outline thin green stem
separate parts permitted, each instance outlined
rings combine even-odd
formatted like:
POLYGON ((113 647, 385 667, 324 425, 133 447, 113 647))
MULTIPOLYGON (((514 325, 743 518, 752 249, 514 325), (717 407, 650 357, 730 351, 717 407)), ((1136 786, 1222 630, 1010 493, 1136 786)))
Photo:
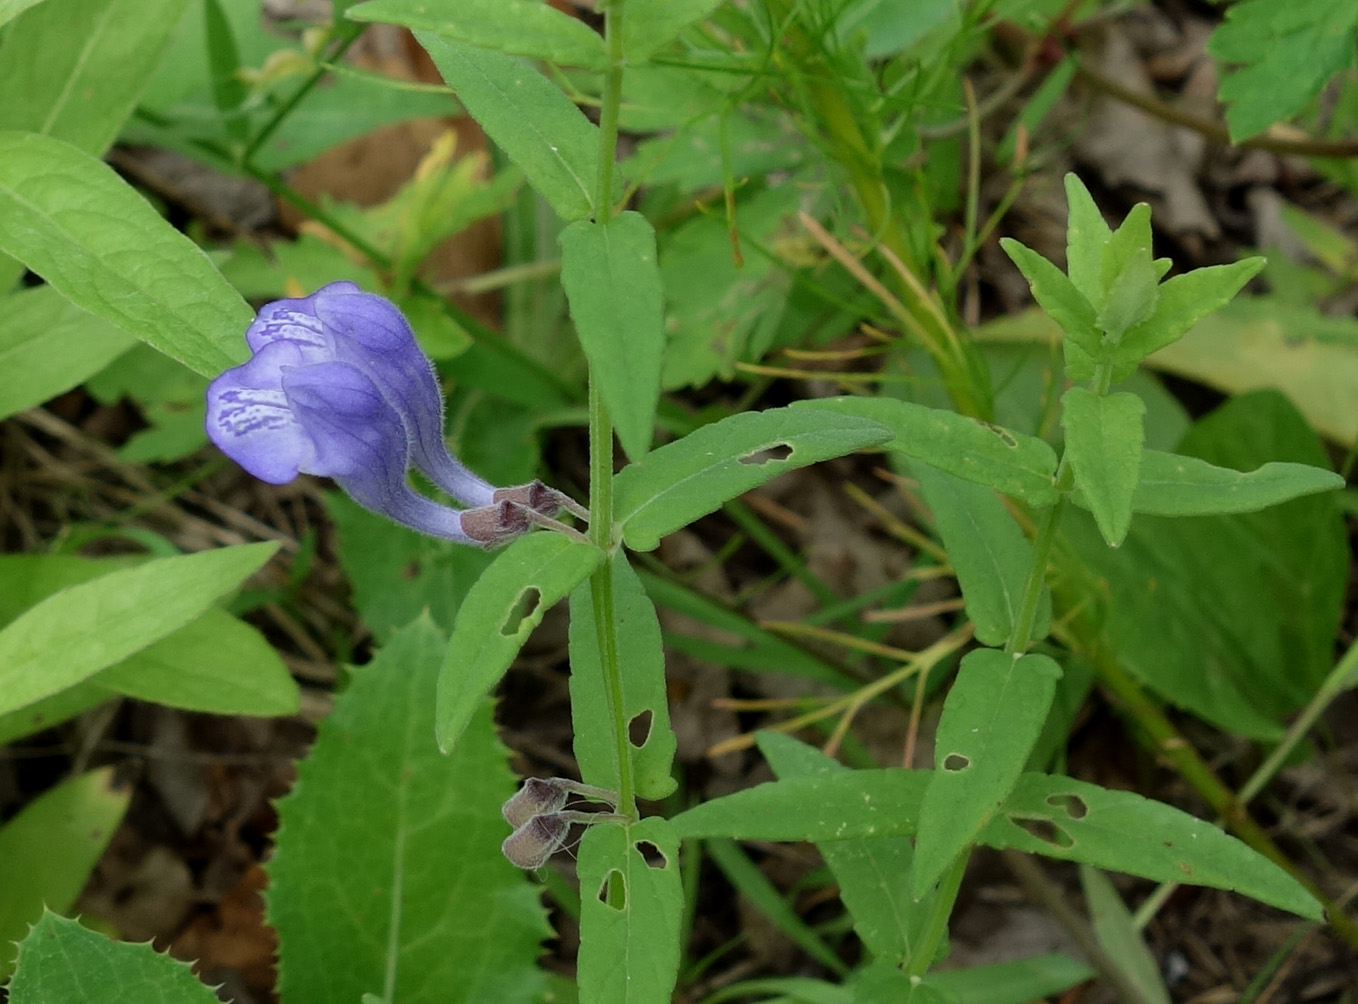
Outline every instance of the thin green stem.
MULTIPOLYGON (((611 558, 606 558, 591 576, 590 586, 598 645, 618 763, 619 791, 619 812, 633 818, 637 817, 631 755, 617 642, 611 558)), ((610 556, 613 550, 612 531, 612 480, 613 432, 610 418, 596 382, 591 380, 589 397, 591 481, 590 490, 590 539, 610 556)))
MULTIPOLYGON (((590 438, 590 540, 609 555, 590 577, 597 639, 618 764, 619 812, 633 819, 637 817, 632 760, 617 639, 611 556, 616 548, 613 537, 613 426, 597 381, 591 373, 589 393, 590 438)), ((605 224, 612 214, 612 177, 616 148, 623 62, 621 38, 623 0, 614 0, 604 9, 606 42, 610 63, 605 75, 600 114, 600 143, 595 212, 596 223, 605 224)))
POLYGON ((354 22, 346 22, 339 29, 339 42, 326 58, 317 60, 317 67, 275 112, 249 143, 241 155, 240 161, 242 165, 250 164, 253 158, 306 96, 329 71, 328 64, 338 61, 363 32, 367 25, 354 22))
POLYGON ((599 131, 600 144, 594 213, 597 222, 605 223, 612 217, 614 165, 617 141, 624 61, 622 38, 624 0, 611 0, 604 9, 606 46, 608 54, 608 64, 604 77, 600 108, 599 131))
POLYGON ((925 975, 936 957, 940 946, 948 928, 948 922, 951 916, 970 855, 969 850, 960 853, 940 882, 919 942, 912 952, 904 968, 906 975, 921 976, 925 975))
POLYGON ((1026 651, 1031 642, 1056 531, 1073 482, 1073 472, 1063 455, 1056 474, 1056 486, 1060 494, 1056 502, 1043 513, 1033 543, 1033 557, 1015 625, 1004 650, 1013 655, 1021 655, 1026 651))

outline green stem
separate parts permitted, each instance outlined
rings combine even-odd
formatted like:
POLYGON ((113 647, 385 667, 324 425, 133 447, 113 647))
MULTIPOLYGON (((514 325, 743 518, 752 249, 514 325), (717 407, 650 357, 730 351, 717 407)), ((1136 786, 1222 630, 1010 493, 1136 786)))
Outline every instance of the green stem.
MULTIPOLYGON (((591 576, 590 583, 598 646, 618 762, 619 812, 634 819, 637 815, 632 759, 619 657, 614 604, 612 557, 615 547, 613 536, 613 427, 597 381, 591 373, 589 392, 590 438, 590 538, 608 556, 591 576)), ((623 0, 614 0, 605 9, 605 34, 610 60, 604 83, 600 117, 600 143, 595 212, 596 224, 606 224, 612 213, 612 178, 616 147, 623 63, 621 38, 623 0)))
POLYGON ((327 64, 336 62, 359 37, 367 25, 353 22, 347 22, 339 28, 339 42, 327 58, 317 60, 318 66, 287 100, 276 110, 274 114, 249 143, 241 155, 240 161, 243 166, 252 163, 253 158, 306 96, 329 71, 327 64))
POLYGON ((1033 543, 1033 556, 1014 628, 1004 650, 1012 655, 1021 655, 1026 651, 1031 641, 1043 589, 1045 585, 1047 568, 1053 548, 1056 530, 1073 484, 1073 471, 1063 454, 1056 476, 1056 487, 1060 493, 1056 502, 1043 513, 1033 543))
POLYGON ((612 191, 614 163, 616 152, 624 60, 622 33, 624 0, 613 0, 604 8, 606 45, 608 53, 608 64, 604 78, 601 98, 599 128, 599 154, 594 213, 597 222, 606 223, 612 216, 613 195, 612 191))
POLYGON ((940 882, 919 942, 912 952, 904 968, 906 974, 912 976, 924 976, 935 959, 946 932, 970 855, 968 850, 960 854, 940 882))

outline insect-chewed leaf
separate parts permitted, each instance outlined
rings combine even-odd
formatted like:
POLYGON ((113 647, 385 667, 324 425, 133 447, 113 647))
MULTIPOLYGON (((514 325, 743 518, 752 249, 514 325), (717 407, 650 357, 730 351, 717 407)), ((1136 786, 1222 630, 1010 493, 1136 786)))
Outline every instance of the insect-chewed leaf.
MULTIPOLYGON (((615 554, 609 579, 612 590, 618 661, 622 668, 623 714, 629 725, 629 750, 638 797, 650 800, 666 799, 677 787, 671 772, 677 741, 669 720, 661 629, 653 604, 621 548, 615 554)), ((581 583, 571 595, 570 651, 571 667, 570 691, 575 754, 583 780, 602 789, 617 790, 620 784, 612 714, 599 652, 597 625, 590 583, 581 583)))
POLYGON ((519 538, 501 552, 470 589, 458 613, 439 676, 435 708, 437 737, 441 749, 450 751, 486 693, 499 680, 548 608, 570 593, 605 557, 594 545, 555 533, 535 533, 519 538))
POLYGON ((597 824, 589 829, 581 842, 578 866, 581 895, 580 943, 578 978, 581 1000, 599 1004, 669 1004, 679 963, 679 932, 683 901, 678 855, 678 839, 668 822, 656 816, 628 825, 597 824))
POLYGON ((877 421, 848 414, 828 415, 796 406, 738 414, 701 428, 653 452, 622 470, 615 478, 615 511, 628 546, 637 550, 651 550, 667 534, 718 508, 722 503, 772 479, 783 472, 887 441, 891 432, 877 421))
POLYGON ((1016 655, 995 649, 976 649, 965 656, 945 702, 937 733, 934 770, 920 808, 913 887, 916 896, 928 890, 964 848, 970 845, 999 808, 1017 780, 1046 719, 1061 671, 1055 662, 1043 654, 1016 655))
POLYGON ((1160 881, 1194 884, 1236 891, 1305 917, 1319 920, 1322 908, 1303 886, 1275 864, 1215 826, 1175 808, 1127 791, 1115 791, 1065 777, 1024 773, 994 819, 980 834, 979 842, 995 848, 1012 848, 1160 881))
POLYGON ((973 481, 1042 508, 1055 503, 1057 496, 1053 481, 1057 461, 1053 449, 1043 440, 978 421, 956 413, 889 398, 841 397, 799 402, 792 411, 825 412, 869 418, 889 428, 894 435, 886 447, 967 480, 973 481))

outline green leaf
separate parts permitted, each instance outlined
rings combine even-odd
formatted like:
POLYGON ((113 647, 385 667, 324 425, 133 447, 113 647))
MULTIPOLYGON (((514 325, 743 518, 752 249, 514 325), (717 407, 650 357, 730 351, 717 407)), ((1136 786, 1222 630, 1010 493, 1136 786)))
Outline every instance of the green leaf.
POLYGON ((996 848, 1012 848, 1144 877, 1155 881, 1188 883, 1235 891, 1301 916, 1319 920, 1322 908, 1304 888, 1281 868, 1215 826, 1172 807, 1127 791, 1115 791, 1072 779, 1041 774, 1024 774, 994 820, 980 835, 980 842, 996 848))
POLYGON ((1129 330, 1110 354, 1116 364, 1115 378, 1121 378, 1147 356, 1177 341, 1199 321, 1223 308, 1265 264, 1264 259, 1256 257, 1225 265, 1203 267, 1173 278, 1159 287, 1159 297, 1152 313, 1129 330))
MULTIPOLYGON (((910 895, 910 877, 913 866, 913 846, 909 838, 896 836, 818 842, 817 847, 839 886, 841 898, 853 919, 855 932, 875 958, 898 963, 906 961, 928 918, 930 901, 915 902, 910 895)), ((779 778, 849 772, 848 768, 816 749, 776 732, 761 732, 758 746, 779 778)))
POLYGON ((43 0, 0 0, 0 27, 9 22, 29 8, 45 1, 43 0))
POLYGON ((1116 547, 1122 543, 1130 527, 1142 461, 1145 405, 1137 395, 1127 392, 1100 396, 1080 387, 1071 387, 1062 398, 1062 424, 1066 438, 1066 455, 1072 465, 1076 484, 1109 546, 1116 547))
POLYGON ((559 89, 518 57, 455 42, 427 32, 417 32, 417 38, 466 109, 563 220, 585 219, 593 214, 594 184, 597 172, 599 142, 597 129, 559 89))
POLYGON ((194 976, 189 965, 157 951, 149 943, 137 944, 118 942, 66 918, 47 911, 19 945, 18 963, 10 986, 9 1004, 50 1004, 89 1000, 92 987, 105 1000, 134 1000, 141 1004, 221 1004, 217 995, 194 976))
POLYGON ((244 359, 248 352, 242 335, 254 314, 198 247, 176 230, 107 166, 65 142, 40 135, 0 132, 0 249, 21 261, 79 307, 119 327, 206 376, 214 376, 244 359))
POLYGON ((798 916, 779 891, 740 848, 729 839, 717 838, 705 842, 706 851, 726 879, 754 909, 765 917, 790 940, 823 966, 843 976, 847 973, 847 967, 819 935, 798 916))
POLYGON ((1080 874, 1087 908, 1095 934, 1108 959, 1123 973, 1129 983, 1138 990, 1139 1004, 1172 1004, 1156 962, 1125 904, 1111 882, 1098 870, 1082 864, 1080 874))
POLYGON ((498 846, 507 833, 499 809, 516 787, 493 727, 491 702, 480 699, 452 756, 441 756, 429 732, 428 717, 444 645, 443 637, 426 617, 391 637, 371 664, 356 670, 350 687, 339 695, 307 759, 301 763, 294 791, 279 803, 279 827, 267 895, 268 919, 281 935, 279 994, 293 1001, 354 1001, 367 992, 404 1004, 535 1000, 543 985, 535 963, 540 941, 548 932, 535 888, 501 854, 498 846))
MULTIPOLYGON (((1147 450, 1143 453, 1140 476, 1133 500, 1134 512, 1163 516, 1187 516, 1255 512, 1299 497, 1341 489, 1344 484, 1342 476, 1323 468, 1288 462, 1270 462, 1248 473, 1216 466, 1196 457, 1147 450)), ((1079 504, 1088 505, 1085 499, 1076 497, 1079 504)))
POLYGON ((1064 181, 1068 204, 1067 269, 1071 282, 1090 304, 1096 307, 1103 302, 1104 290, 1102 267, 1104 250, 1112 236, 1112 232, 1086 188, 1076 174, 1067 172, 1064 181))
POLYGON ((581 891, 580 946, 578 960, 579 999, 595 1004, 667 1004, 671 1000, 680 956, 679 933, 683 901, 678 856, 678 839, 668 821, 652 816, 629 826, 598 824, 589 828, 581 842, 577 868, 581 891))
POLYGON ((656 256, 655 234, 647 220, 636 212, 623 212, 603 224, 581 220, 564 229, 558 238, 562 249, 561 280, 569 302, 572 319, 620 441, 630 460, 642 460, 650 448, 664 351, 663 294, 656 256))
POLYGON ((1061 671, 1053 660, 1042 654, 1015 655, 995 649, 977 649, 965 655, 945 702, 937 730, 934 771, 920 809, 912 890, 917 897, 933 886, 956 857, 975 840, 1013 788, 1045 722, 1061 671))
POLYGON ((889 398, 838 397, 799 402, 793 410, 826 411, 872 419, 891 429, 895 437, 885 446, 910 458, 922 461, 946 472, 1021 499, 1034 506, 1045 507, 1055 503, 1057 496, 1053 481, 1057 460, 1052 448, 1044 441, 952 412, 889 398))
POLYGON ((524 56, 548 62, 597 70, 603 69, 607 61, 602 37, 579 20, 557 10, 542 0, 461 0, 455 5, 439 4, 414 0, 370 0, 348 8, 346 16, 352 20, 390 23, 416 30, 425 30, 453 41, 517 56, 524 56))
MULTIPOLYGON (((919 482, 921 493, 933 514, 935 529, 948 553, 948 557, 962 591, 968 617, 973 621, 977 640, 988 646, 1004 645, 1013 632, 1022 603, 1025 586, 1032 563, 1032 547, 1012 515, 991 489, 941 471, 917 461, 910 463, 910 471, 919 482)), ((1051 608, 1050 595, 1044 586, 1031 636, 1037 640, 1049 632, 1051 608)))
POLYGON ((704 18, 721 4, 724 0, 630 0, 623 23, 623 51, 628 63, 639 63, 670 42, 687 26, 704 18))
POLYGON ((0 981, 9 974, 13 962, 11 945, 22 938, 43 913, 44 906, 60 911, 71 908, 124 815, 131 798, 131 787, 114 781, 114 767, 103 767, 67 780, 40 795, 0 828, 0 861, 4 861, 5 881, 0 884, 0 945, 0 981))
POLYGON ((1101 264, 1101 280, 1105 295, 1097 302, 1098 310, 1097 324, 1110 344, 1117 344, 1126 331, 1149 317, 1156 306, 1159 275, 1152 260, 1150 206, 1139 202, 1127 215, 1104 248, 1101 264))
POLYGON ((615 478, 615 513, 628 547, 643 551, 654 549, 662 537, 714 510, 724 502, 766 482, 784 472, 884 442, 890 434, 879 422, 839 413, 830 418, 800 404, 792 407, 741 413, 703 427, 627 466, 615 478))
POLYGON ((56 693, 137 652, 201 615, 209 605, 258 569, 277 547, 271 543, 259 543, 151 561, 134 568, 118 570, 64 590, 33 606, 0 631, 0 713, 12 711, 56 693), (72 624, 80 624, 81 631, 71 631, 72 624))
POLYGON ((1238 142, 1296 114, 1315 98, 1335 73, 1354 64, 1354 35, 1358 28, 1358 8, 1345 0, 1297 0, 1282 6, 1270 0, 1242 0, 1227 9, 1225 19, 1208 40, 1208 52, 1223 64, 1219 96, 1227 105, 1226 117, 1232 140, 1238 142))
MULTIPOLYGON (((622 671, 623 706, 620 712, 629 725, 629 751, 637 796, 644 799, 663 800, 677 788, 671 768, 678 741, 670 726, 660 624, 655 609, 621 548, 614 554, 610 578, 618 662, 622 671)), ((609 695, 600 656, 597 625, 590 582, 581 583, 571 595, 569 639, 571 669, 570 692, 575 755, 583 781, 614 792, 620 787, 618 756, 609 695)))
POLYGON ((90 679, 91 683, 106 691, 187 710, 226 715, 282 716, 297 713, 300 699, 299 688, 275 650, 256 629, 222 611, 209 608, 201 617, 90 679))
POLYGON ((821 842, 884 836, 914 835, 920 807, 931 773, 923 770, 877 769, 791 777, 765 783, 703 802, 672 817, 671 822, 681 839, 724 837, 740 840, 806 841, 821 842))
POLYGON ((188 0, 48 0, 19 18, 0 39, 0 93, 6 96, 0 107, 0 129, 39 133, 64 141, 95 157, 104 155, 144 92, 188 0))
MULTIPOLYGON (((978 842, 997 848, 1013 848, 1144 877, 1233 890, 1306 917, 1319 918, 1320 907, 1304 888, 1273 863, 1213 825, 1174 808, 1129 792, 1113 791, 1072 779, 1038 774, 1023 774, 993 820, 979 833, 978 842)), ((874 836, 912 836, 916 831, 929 772, 885 768, 782 779, 704 802, 670 820, 681 838, 724 836, 745 840, 810 841, 842 840, 874 836)))
POLYGON ((134 344, 136 339, 123 330, 89 315, 58 295, 54 289, 45 286, 18 291, 3 299, 5 323, 0 329, 0 371, 8 376, 0 385, 0 419, 35 406, 82 383, 134 344))
POLYGON ((592 572, 604 558, 602 550, 558 533, 534 533, 520 538, 502 550, 469 591, 458 613, 438 680, 435 720, 439 747, 446 752, 451 750, 487 692, 497 683, 546 612, 592 572))
POLYGON ((1000 239, 1000 244, 1028 282, 1037 303, 1060 327, 1065 337, 1091 358, 1096 357, 1101 352, 1101 335, 1096 326, 1097 312, 1089 300, 1075 287, 1074 283, 1051 262, 1014 239, 1005 237, 1000 239))

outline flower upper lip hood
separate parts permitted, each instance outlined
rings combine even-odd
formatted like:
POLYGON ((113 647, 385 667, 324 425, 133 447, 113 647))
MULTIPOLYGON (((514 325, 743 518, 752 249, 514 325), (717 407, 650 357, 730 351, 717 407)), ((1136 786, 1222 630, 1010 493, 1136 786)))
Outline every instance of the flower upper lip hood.
POLYGON ((307 297, 276 301, 263 307, 246 333, 252 359, 219 375, 208 387, 206 429, 213 442, 254 476, 273 484, 287 483, 301 473, 330 477, 363 506, 422 532, 480 546, 493 546, 544 522, 565 530, 553 520, 561 508, 588 516, 573 500, 539 482, 499 489, 471 472, 448 452, 443 437, 443 398, 431 363, 419 348, 409 324, 392 303, 349 282, 335 282, 307 297), (412 490, 405 477, 411 464, 469 509, 461 510, 441 505, 412 490))
POLYGON ((380 296, 362 291, 354 282, 340 281, 328 284, 308 297, 275 301, 263 306, 245 334, 252 352, 283 340, 299 347, 305 364, 327 361, 350 363, 365 372, 402 418, 410 444, 410 457, 414 465, 441 489, 467 506, 483 506, 494 502, 495 487, 466 469, 448 453, 443 438, 443 398, 431 363, 419 347, 409 323, 394 304, 380 296))

